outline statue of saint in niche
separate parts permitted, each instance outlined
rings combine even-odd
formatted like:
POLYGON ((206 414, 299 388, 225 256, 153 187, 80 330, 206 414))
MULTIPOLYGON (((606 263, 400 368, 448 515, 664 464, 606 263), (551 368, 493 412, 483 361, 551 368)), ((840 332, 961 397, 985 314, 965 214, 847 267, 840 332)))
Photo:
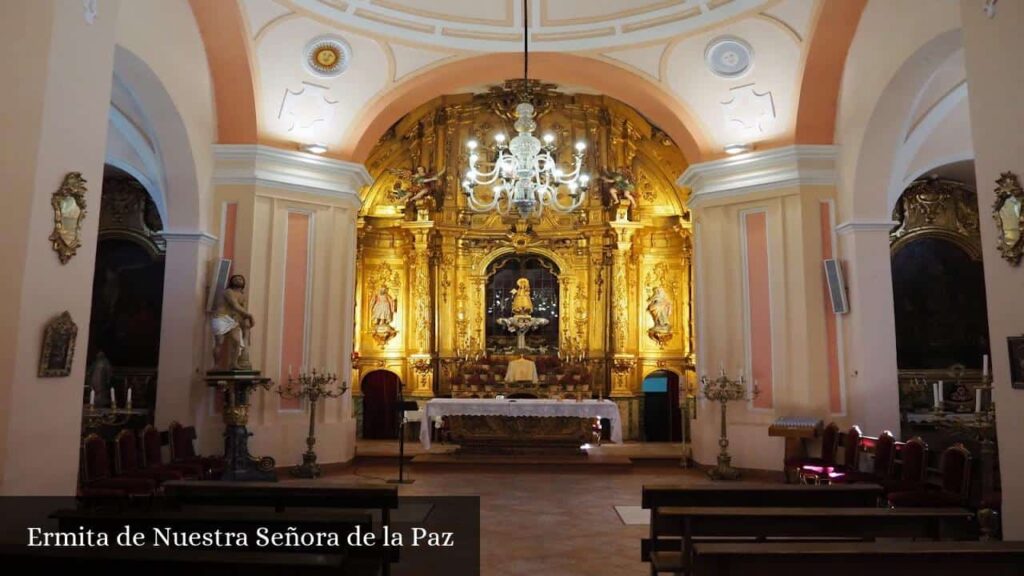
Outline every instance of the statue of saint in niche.
POLYGON ((664 346, 673 336, 671 322, 673 311, 673 302, 670 295, 662 287, 658 286, 653 288, 652 293, 648 301, 647 309, 655 325, 648 330, 648 336, 660 346, 664 346))
POLYGON ((371 298, 371 319, 374 326, 390 326, 397 311, 397 302, 390 294, 386 285, 381 285, 376 295, 371 298))

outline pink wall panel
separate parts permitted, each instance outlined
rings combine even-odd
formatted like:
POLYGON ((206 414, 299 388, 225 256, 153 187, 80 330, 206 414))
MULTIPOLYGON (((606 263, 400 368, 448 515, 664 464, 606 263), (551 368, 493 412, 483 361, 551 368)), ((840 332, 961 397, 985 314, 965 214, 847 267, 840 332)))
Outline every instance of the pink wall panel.
POLYGON ((752 381, 756 383, 761 393, 752 401, 755 408, 771 408, 773 404, 772 326, 766 212, 745 214, 746 255, 748 291, 750 342, 752 381))
MULTIPOLYGON (((309 284, 309 254, 311 223, 309 214, 290 212, 288 216, 285 261, 284 309, 280 382, 286 382, 289 366, 296 373, 305 368, 307 292, 309 284)), ((300 400, 282 398, 281 409, 298 409, 301 405, 300 400)))

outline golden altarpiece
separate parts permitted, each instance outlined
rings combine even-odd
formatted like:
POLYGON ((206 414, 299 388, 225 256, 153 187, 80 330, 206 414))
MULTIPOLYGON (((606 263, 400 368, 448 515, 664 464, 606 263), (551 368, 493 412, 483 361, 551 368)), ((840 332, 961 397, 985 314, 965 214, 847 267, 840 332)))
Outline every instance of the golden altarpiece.
POLYGON ((366 164, 375 182, 364 189, 358 236, 354 393, 357 418, 363 418, 363 378, 380 369, 397 374, 406 396, 421 399, 470 390, 485 397, 490 387, 472 374, 497 373, 517 352, 495 321, 506 312, 519 276, 532 277, 534 308, 550 320, 545 329, 529 335, 527 356, 536 361, 542 382, 574 382, 576 393, 613 398, 620 406, 626 439, 639 438, 643 378, 659 370, 676 372, 683 383, 693 386, 692 232, 683 191, 673 181, 687 166, 677 146, 661 131, 623 103, 604 96, 560 93, 555 86, 531 82, 530 99, 538 111, 539 134, 551 133, 559 144, 556 159, 569 165, 575 141, 586 141, 585 170, 593 177, 584 206, 569 215, 549 210, 529 220, 470 211, 460 181, 467 164, 467 141, 493 142, 495 134, 513 134, 514 109, 521 96, 522 80, 480 92, 442 96, 424 104, 396 123, 379 141, 366 164))

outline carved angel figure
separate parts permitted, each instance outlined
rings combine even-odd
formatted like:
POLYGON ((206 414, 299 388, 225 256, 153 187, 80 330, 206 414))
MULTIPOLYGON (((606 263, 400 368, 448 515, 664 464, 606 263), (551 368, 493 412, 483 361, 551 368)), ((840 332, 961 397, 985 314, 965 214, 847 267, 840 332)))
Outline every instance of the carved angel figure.
POLYGON ((428 172, 424 166, 420 165, 414 170, 399 168, 388 169, 388 173, 396 176, 400 180, 395 185, 389 196, 394 201, 399 201, 409 203, 414 203, 434 192, 435 185, 445 173, 446 168, 435 174, 428 172))
POLYGON ((635 178, 630 167, 624 167, 620 169, 606 169, 601 171, 600 179, 612 205, 617 205, 623 200, 628 201, 631 207, 636 207, 636 200, 634 195, 635 187, 635 178))

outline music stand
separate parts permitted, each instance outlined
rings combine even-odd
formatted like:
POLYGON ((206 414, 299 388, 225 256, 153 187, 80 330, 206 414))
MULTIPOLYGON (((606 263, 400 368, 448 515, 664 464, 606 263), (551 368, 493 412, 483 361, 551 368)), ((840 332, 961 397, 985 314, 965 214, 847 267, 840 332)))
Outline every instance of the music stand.
POLYGON ((389 479, 386 483, 399 484, 411 484, 415 480, 404 478, 404 454, 405 432, 406 419, 405 412, 409 410, 418 410, 419 407, 416 401, 404 401, 401 388, 399 388, 399 400, 397 404, 397 409, 399 416, 399 475, 397 479, 389 479))

